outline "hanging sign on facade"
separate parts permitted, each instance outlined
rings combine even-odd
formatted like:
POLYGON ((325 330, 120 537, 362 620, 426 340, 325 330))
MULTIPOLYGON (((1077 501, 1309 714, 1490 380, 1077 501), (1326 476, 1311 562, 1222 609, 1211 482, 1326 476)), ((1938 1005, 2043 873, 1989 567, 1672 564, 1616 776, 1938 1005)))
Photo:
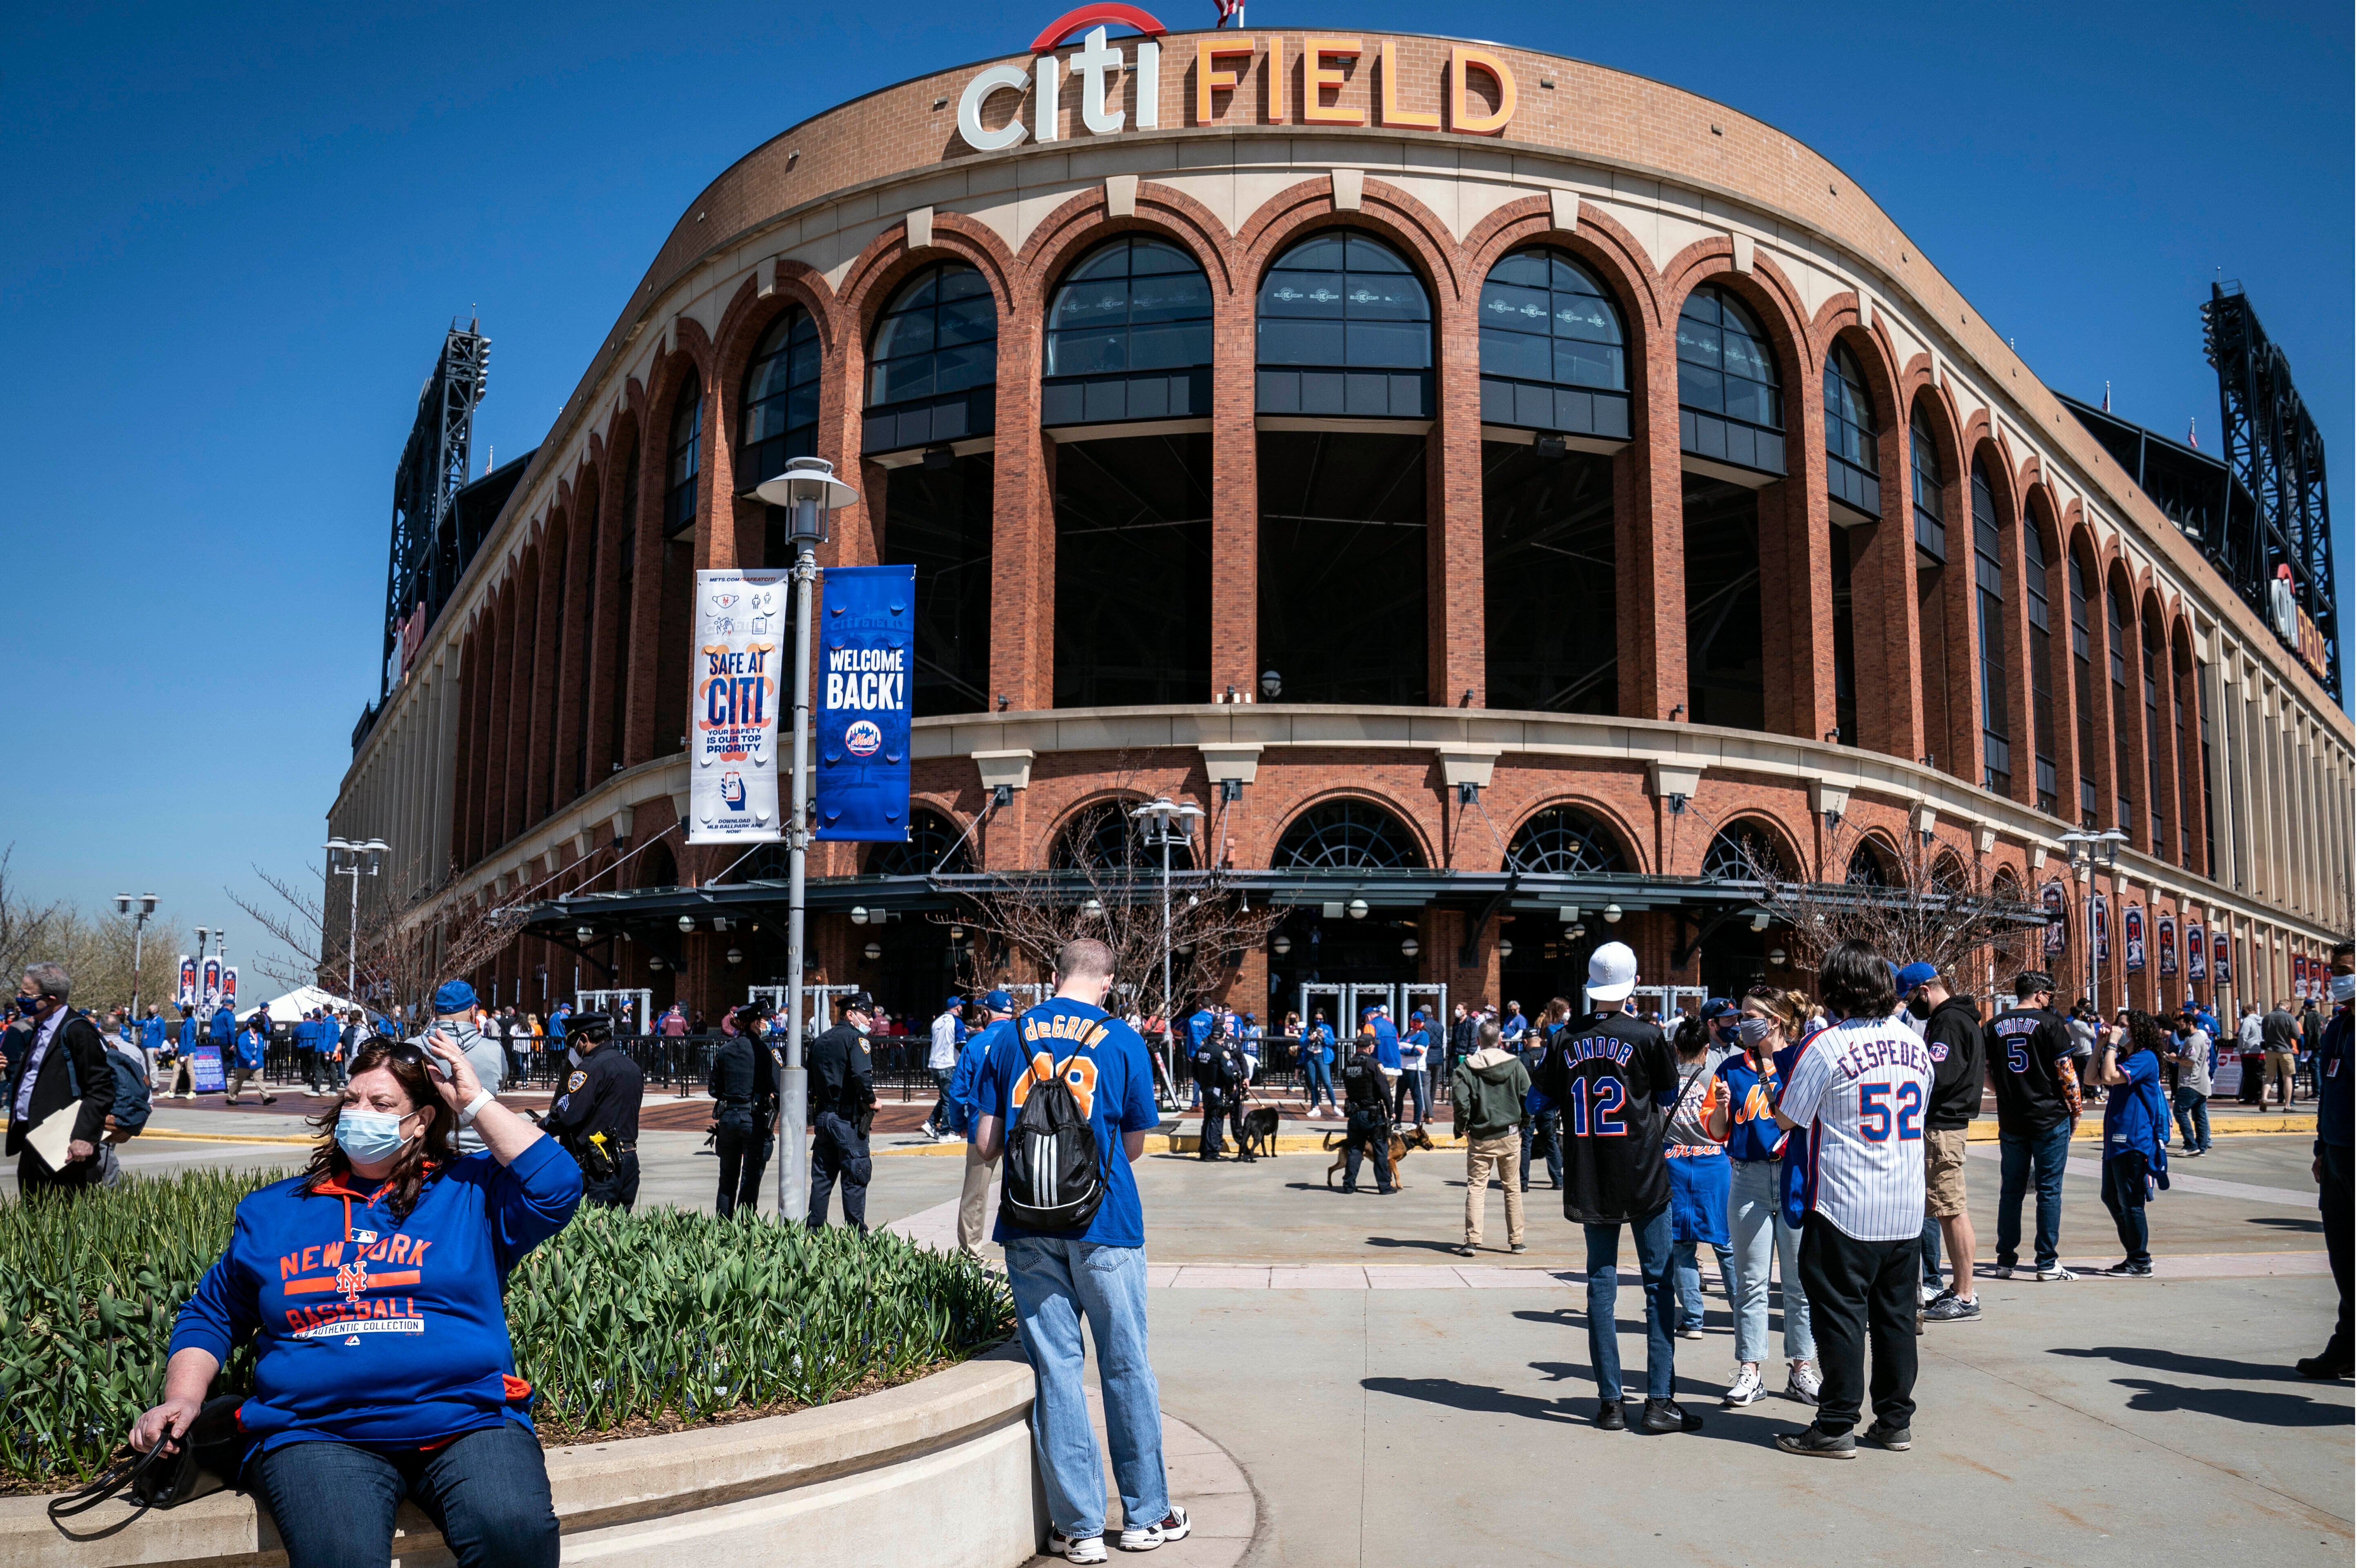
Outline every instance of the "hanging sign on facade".
POLYGON ((221 972, 219 1003, 220 1007, 234 1010, 238 1003, 239 983, 239 968, 234 965, 223 965, 221 972))
POLYGON ((2047 881, 2040 891, 2040 901, 2046 918, 2043 938, 2044 952, 2050 955, 2061 954, 2066 945, 2068 897, 2064 885, 2058 880, 2047 881))
POLYGON ((2199 981, 2206 978, 2208 967, 2206 940, 2204 929, 2199 923, 2188 923, 2186 928, 2186 973, 2189 980, 2199 981))
POLYGON ((2123 920, 2125 948, 2124 969, 2129 972, 2138 972, 2146 968, 2147 959, 2144 908, 2139 902, 2130 902, 2125 906, 2123 920))
POLYGON ((2214 978, 2221 985, 2231 983, 2232 974, 2230 943, 2227 935, 2221 932, 2213 938, 2213 962, 2214 978))
POLYGON ((2107 895, 2098 891, 2092 896, 2094 952, 2097 964, 2107 962, 2111 956, 2110 926, 2110 908, 2107 895))
POLYGON ((177 978, 175 995, 175 1006, 182 1011, 187 1011, 195 1007, 198 993, 198 968, 196 958, 182 954, 177 959, 177 978))
POLYGON ((200 1008, 209 1012, 218 1007, 220 1001, 221 964, 217 956, 208 955, 200 962, 198 1000, 200 1008))
POLYGON ((2161 975, 2175 975, 2178 971, 2177 950, 2177 924, 2174 916, 2164 915, 2158 918, 2156 923, 2158 951, 2158 970, 2161 975))
POLYGON ((791 586, 787 571, 707 570, 696 573, 696 608, 690 712, 692 730, 688 843, 752 843, 777 840, 783 837, 776 773, 776 746, 781 662, 790 658, 787 610, 791 586))
POLYGON ((905 842, 908 837, 915 571, 912 565, 833 568, 825 572, 818 634, 815 802, 815 837, 825 841, 905 842))

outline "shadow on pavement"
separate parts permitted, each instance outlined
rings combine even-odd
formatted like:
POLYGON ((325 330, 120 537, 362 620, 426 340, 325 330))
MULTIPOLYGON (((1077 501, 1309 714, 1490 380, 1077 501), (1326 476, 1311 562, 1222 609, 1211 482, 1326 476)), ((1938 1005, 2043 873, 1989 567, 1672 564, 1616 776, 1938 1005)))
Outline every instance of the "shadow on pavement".
POLYGON ((2320 1233, 2323 1228, 2320 1218, 2306 1219, 2283 1216, 2260 1216, 2248 1219, 2247 1223, 2280 1231, 2310 1233, 2320 1233))
POLYGON ((2276 1428, 2316 1427, 2356 1424, 2356 1412, 2345 1406, 2328 1405, 2303 1396, 2257 1390, 2190 1388, 2137 1379, 2114 1380, 2115 1386, 2136 1391, 2127 1402, 2127 1408, 2141 1413, 2192 1412, 2251 1424, 2276 1428))
POLYGON ((2279 1381, 2307 1385, 2291 1366, 2256 1363, 2191 1354, 2145 1346, 2053 1347, 2049 1353, 2073 1359, 2110 1360, 2118 1364, 2183 1377, 2197 1377, 2226 1381, 2279 1381))
POLYGON ((1426 1238, 1398 1238, 1380 1236, 1369 1236, 1366 1240, 1368 1246, 1392 1249, 1419 1250, 1444 1253, 1454 1253, 1459 1243, 1426 1238))

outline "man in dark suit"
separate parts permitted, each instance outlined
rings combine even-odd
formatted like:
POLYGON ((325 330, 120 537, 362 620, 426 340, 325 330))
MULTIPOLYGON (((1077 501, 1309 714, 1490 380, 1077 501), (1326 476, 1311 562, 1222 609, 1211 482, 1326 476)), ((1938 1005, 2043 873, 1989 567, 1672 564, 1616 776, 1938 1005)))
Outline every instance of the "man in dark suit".
POLYGON ((76 1193, 92 1183, 101 1170, 95 1154, 113 1102, 114 1077, 97 1026, 66 1008, 71 982, 62 966, 46 962, 30 965, 22 975, 16 1005, 18 1017, 29 1026, 31 1041, 9 1075, 6 1092, 10 1115, 4 1152, 18 1156, 18 1190, 23 1197, 44 1189, 76 1193), (53 1168, 26 1143, 30 1132, 54 1112, 78 1099, 81 1100, 62 1168, 53 1168))

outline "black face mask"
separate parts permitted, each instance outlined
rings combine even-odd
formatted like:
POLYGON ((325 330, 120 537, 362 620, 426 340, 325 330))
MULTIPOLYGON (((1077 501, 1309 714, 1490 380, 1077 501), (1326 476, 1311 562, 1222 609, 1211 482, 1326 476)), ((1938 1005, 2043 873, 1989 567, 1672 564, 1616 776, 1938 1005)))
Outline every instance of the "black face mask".
POLYGON ((1906 1005, 1906 1009, 1910 1016, 1918 1019, 1926 1019, 1930 1016, 1932 1009, 1928 1003, 1918 997, 1909 998, 1906 1005))

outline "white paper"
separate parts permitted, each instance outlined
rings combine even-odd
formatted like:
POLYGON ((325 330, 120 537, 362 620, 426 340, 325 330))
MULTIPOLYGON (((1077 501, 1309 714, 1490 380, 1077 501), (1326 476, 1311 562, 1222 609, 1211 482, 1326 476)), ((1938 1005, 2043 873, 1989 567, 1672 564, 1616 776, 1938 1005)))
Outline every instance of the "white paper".
POLYGON ((38 1155, 52 1172, 64 1172, 68 1164, 68 1151, 83 1102, 77 1100, 59 1109, 35 1125, 27 1136, 25 1146, 38 1155))

